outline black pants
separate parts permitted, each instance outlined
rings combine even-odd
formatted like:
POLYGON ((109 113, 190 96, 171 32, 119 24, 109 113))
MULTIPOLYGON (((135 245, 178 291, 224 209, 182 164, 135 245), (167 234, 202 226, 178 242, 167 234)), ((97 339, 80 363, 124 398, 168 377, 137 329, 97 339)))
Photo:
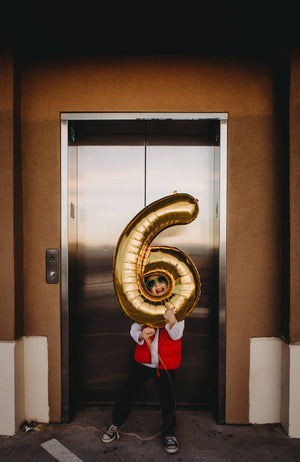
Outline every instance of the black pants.
POLYGON ((129 415, 133 403, 142 387, 148 380, 153 379, 158 391, 163 423, 161 428, 162 428, 162 435, 170 435, 174 434, 176 423, 175 410, 176 406, 176 402, 174 394, 175 386, 175 370, 169 370, 168 373, 162 369, 157 369, 148 367, 135 362, 130 372, 124 387, 119 397, 114 406, 113 413, 113 423, 118 426, 123 425, 129 415))

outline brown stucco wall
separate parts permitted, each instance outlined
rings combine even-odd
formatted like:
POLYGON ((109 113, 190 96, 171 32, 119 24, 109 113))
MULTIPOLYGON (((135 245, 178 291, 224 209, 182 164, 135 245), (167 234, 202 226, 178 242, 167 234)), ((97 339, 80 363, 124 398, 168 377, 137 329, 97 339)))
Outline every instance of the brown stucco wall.
POLYGON ((280 273, 279 266, 280 242, 280 198, 276 152, 274 141, 273 96, 271 65, 253 60, 189 56, 137 56, 76 57, 28 60, 23 65, 22 88, 22 113, 24 204, 24 258, 26 262, 25 281, 25 334, 30 335, 48 335, 50 373, 49 377, 51 420, 60 420, 60 286, 45 284, 44 256, 46 247, 60 247, 60 112, 84 111, 185 112, 229 112, 228 152, 227 307, 227 363, 226 422, 248 423, 249 338, 253 336, 279 336, 280 273))
POLYGON ((290 106, 290 338, 291 342, 300 342, 300 285, 299 281, 300 269, 300 210, 299 206, 300 202, 300 107, 300 48, 293 50, 291 57, 291 83, 290 106))
POLYGON ((0 217, 1 229, 0 252, 0 259, 1 263, 0 268, 1 294, 0 313, 0 340, 13 340, 15 333, 15 314, 14 316, 15 304, 14 267, 14 193, 14 155, 13 151, 14 147, 13 136, 14 136, 13 119, 13 55, 12 51, 0 49, 0 86, 1 90, 0 97, 0 144, 1 148, 0 161, 0 217))

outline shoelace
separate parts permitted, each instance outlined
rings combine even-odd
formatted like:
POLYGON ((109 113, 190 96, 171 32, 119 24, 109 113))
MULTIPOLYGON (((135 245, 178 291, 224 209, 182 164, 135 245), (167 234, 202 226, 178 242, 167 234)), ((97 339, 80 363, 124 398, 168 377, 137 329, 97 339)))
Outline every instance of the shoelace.
POLYGON ((112 425, 111 425, 106 432, 110 437, 114 436, 115 433, 117 437, 118 440, 119 438, 119 433, 117 427, 118 426, 112 425))
POLYGON ((165 438, 167 446, 168 445, 172 445, 172 444, 176 445, 178 444, 177 440, 175 436, 166 436, 165 438))

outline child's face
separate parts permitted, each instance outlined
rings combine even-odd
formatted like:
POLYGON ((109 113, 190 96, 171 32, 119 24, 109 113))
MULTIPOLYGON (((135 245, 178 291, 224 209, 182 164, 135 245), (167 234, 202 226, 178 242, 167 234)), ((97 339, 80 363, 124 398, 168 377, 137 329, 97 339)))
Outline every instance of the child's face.
POLYGON ((160 274, 155 274, 148 277, 145 283, 147 288, 152 295, 161 296, 165 294, 167 292, 168 288, 168 282, 165 276, 164 276, 160 274))

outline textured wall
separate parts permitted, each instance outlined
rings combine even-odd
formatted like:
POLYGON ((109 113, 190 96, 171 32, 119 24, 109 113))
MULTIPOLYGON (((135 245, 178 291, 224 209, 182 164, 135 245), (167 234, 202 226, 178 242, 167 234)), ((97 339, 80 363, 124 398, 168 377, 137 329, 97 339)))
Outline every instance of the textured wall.
POLYGON ((27 60, 23 65, 22 88, 22 131, 24 198, 24 258, 26 262, 25 281, 25 335, 47 335, 49 344, 49 381, 51 420, 60 420, 60 289, 58 285, 46 285, 45 280, 44 255, 46 247, 60 247, 60 112, 84 111, 185 112, 228 112, 228 215, 227 246, 227 371, 226 422, 248 423, 249 399, 249 337, 279 336, 280 272, 279 265, 280 243, 280 210, 279 171, 274 136, 272 72, 269 64, 257 61, 191 56, 142 56, 78 57, 27 60))
POLYGON ((291 342, 300 342, 300 285, 299 281, 300 267, 300 239, 299 235, 300 223, 300 213, 299 209, 300 197, 300 134, 299 130, 300 122, 300 49, 293 51, 291 58, 291 85, 290 108, 290 240, 290 263, 291 267, 290 278, 290 336, 291 342))
POLYGON ((14 165, 14 147, 13 138, 14 134, 13 119, 13 54, 9 51, 0 50, 0 86, 1 90, 0 97, 0 144, 1 148, 0 157, 0 214, 1 228, 0 251, 0 257, 1 261, 0 270, 1 291, 0 314, 0 340, 10 340, 14 339, 15 331, 15 317, 14 313, 15 307, 14 262, 14 165))

